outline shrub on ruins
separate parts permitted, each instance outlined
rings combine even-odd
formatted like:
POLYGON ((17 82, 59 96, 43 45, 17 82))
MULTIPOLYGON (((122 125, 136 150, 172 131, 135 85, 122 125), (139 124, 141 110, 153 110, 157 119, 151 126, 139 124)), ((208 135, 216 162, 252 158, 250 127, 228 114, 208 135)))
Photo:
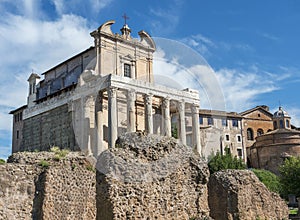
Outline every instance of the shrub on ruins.
POLYGON ((212 174, 216 172, 221 170, 232 169, 246 169, 246 166, 242 159, 238 158, 237 157, 232 155, 229 148, 225 148, 225 154, 223 155, 219 152, 217 152, 215 156, 210 160, 208 164, 211 175, 212 174))
POLYGON ((66 156, 69 152, 69 150, 67 149, 61 149, 57 146, 54 146, 50 148, 50 152, 53 152, 54 154, 54 158, 52 158, 56 161, 58 161, 66 156))
POLYGON ((7 162, 3 159, 0 159, 0 165, 5 164, 7 162))
POLYGON ((277 176, 273 173, 269 171, 262 169, 251 169, 258 178, 269 190, 273 192, 280 193, 281 191, 281 184, 278 176, 277 176))
POLYGON ((49 162, 45 160, 42 160, 37 164, 42 167, 47 168, 50 166, 49 162))
POLYGON ((291 157, 287 159, 286 159, 283 164, 279 167, 280 176, 280 180, 282 187, 282 194, 286 199, 288 194, 293 194, 297 196, 295 197, 300 197, 300 157, 291 157))

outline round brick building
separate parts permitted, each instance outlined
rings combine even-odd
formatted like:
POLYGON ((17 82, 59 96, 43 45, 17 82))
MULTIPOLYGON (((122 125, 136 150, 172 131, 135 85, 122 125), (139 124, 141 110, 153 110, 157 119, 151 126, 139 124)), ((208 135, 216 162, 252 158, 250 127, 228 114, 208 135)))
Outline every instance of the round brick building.
POLYGON ((291 118, 286 111, 283 110, 280 106, 279 110, 274 113, 273 118, 273 122, 274 130, 260 136, 256 137, 256 141, 250 149, 250 155, 248 155, 249 160, 250 158, 250 163, 253 168, 257 168, 269 170, 277 174, 278 174, 278 168, 282 163, 285 159, 291 156, 300 156, 300 132, 292 127, 290 122, 291 118))

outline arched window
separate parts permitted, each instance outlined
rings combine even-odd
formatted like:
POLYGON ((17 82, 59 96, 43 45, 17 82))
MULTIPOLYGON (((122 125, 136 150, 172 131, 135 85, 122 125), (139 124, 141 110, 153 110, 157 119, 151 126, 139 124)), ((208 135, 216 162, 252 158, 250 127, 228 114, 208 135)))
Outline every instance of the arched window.
POLYGON ((290 123, 289 120, 286 120, 286 127, 289 128, 290 127, 290 123))
POLYGON ((263 130, 262 129, 258 129, 257 132, 257 136, 260 136, 264 134, 263 130))
POLYGON ((284 125, 283 120, 278 121, 280 122, 280 126, 278 127, 283 128, 284 128, 284 125))
POLYGON ((278 128, 277 123, 277 121, 275 121, 273 122, 274 130, 276 130, 278 128))
POLYGON ((248 128, 247 131, 247 140, 254 140, 253 130, 250 128, 248 128))

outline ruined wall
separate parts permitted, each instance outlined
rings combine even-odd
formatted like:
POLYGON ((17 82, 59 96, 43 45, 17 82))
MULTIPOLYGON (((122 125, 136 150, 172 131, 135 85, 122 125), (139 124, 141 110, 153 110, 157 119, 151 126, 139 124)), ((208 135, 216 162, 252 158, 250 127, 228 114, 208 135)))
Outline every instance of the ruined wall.
POLYGON ((49 150, 53 146, 58 146, 61 148, 68 148, 73 150, 77 150, 74 134, 72 122, 72 114, 68 110, 68 105, 66 104, 49 111, 48 111, 24 120, 23 131, 23 138, 22 142, 21 151, 27 150, 31 151, 36 149, 41 151, 44 150, 49 150))
POLYGON ((85 157, 79 153, 70 153, 65 157, 58 160, 54 153, 46 152, 35 153, 24 152, 15 154, 8 159, 10 163, 0 166, 0 219, 42 219, 46 220, 77 219, 87 220, 96 219, 96 202, 95 171, 85 157), (40 163, 43 162, 43 167, 40 163))
POLYGON ((200 217, 209 216, 209 210, 207 200, 207 183, 209 175, 207 164, 201 160, 199 155, 195 154, 191 149, 176 143, 175 139, 153 135, 145 135, 142 133, 131 133, 120 136, 116 144, 117 148, 107 150, 100 155, 98 159, 97 170, 97 219, 188 219, 196 217, 200 217))
POLYGON ((288 210, 286 205, 277 194, 271 193, 266 188, 251 171, 239 170, 222 171, 212 175, 209 181, 209 174, 207 164, 192 149, 177 143, 176 139, 140 133, 128 133, 121 136, 118 140, 115 148, 104 151, 98 158, 97 173, 91 163, 93 158, 85 157, 81 152, 70 152, 65 156, 50 152, 20 152, 13 154, 5 165, 0 165, 0 219, 37 219, 41 220, 72 219, 92 220, 97 219, 177 219, 211 219, 209 215, 215 219, 283 219, 288 217, 288 210))
POLYGON ((17 219, 23 219, 27 220, 32 219, 31 216, 35 214, 37 210, 32 207, 34 207, 36 191, 36 185, 35 181, 36 177, 40 175, 43 170, 39 167, 34 165, 16 164, 7 164, 3 165, 0 165, 0 219, 6 220, 17 219))
POLYGON ((209 190, 209 203, 211 218, 224 220, 229 219, 239 219, 243 220, 262 219, 288 219, 289 210, 286 204, 279 196, 279 195, 268 191, 264 184, 260 182, 253 172, 246 170, 228 170, 226 171, 221 171, 216 173, 211 176, 208 184, 209 190))

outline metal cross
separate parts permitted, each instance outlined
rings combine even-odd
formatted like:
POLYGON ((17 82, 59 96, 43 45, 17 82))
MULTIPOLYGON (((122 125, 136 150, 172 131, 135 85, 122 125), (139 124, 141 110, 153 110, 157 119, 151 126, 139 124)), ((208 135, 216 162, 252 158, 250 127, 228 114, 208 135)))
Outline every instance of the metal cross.
POLYGON ((123 17, 125 21, 125 26, 127 23, 127 21, 129 18, 126 14, 125 12, 124 15, 121 17, 123 17))

